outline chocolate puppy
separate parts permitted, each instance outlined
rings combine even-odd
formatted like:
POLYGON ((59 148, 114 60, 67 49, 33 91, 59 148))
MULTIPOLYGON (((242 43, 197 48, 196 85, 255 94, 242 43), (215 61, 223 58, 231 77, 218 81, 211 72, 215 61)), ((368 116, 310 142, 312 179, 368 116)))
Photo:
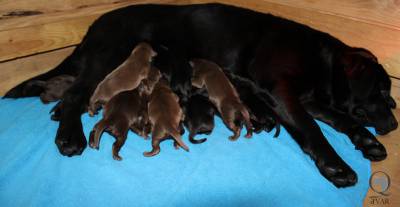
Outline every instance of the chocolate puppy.
POLYGON ((133 90, 129 91, 125 91, 118 94, 112 98, 104 106, 103 119, 98 122, 90 134, 89 142, 89 146, 92 148, 99 149, 99 143, 102 132, 105 130, 109 132, 116 137, 116 141, 114 142, 112 150, 113 158, 116 160, 122 160, 118 153, 119 153, 120 149, 124 144, 126 140, 128 131, 130 127, 135 128, 141 124, 143 120, 142 109, 141 97, 140 96, 138 90, 133 90))
POLYGON ((115 160, 122 160, 118 153, 125 142, 127 138, 127 134, 129 129, 146 139, 151 129, 151 126, 149 122, 148 111, 148 97, 161 76, 159 70, 155 68, 151 68, 149 72, 149 78, 144 80, 137 89, 128 91, 121 92, 112 98, 104 105, 103 119, 96 124, 90 135, 89 142, 89 147, 98 149, 101 135, 104 130, 108 131, 116 137, 116 141, 113 145, 112 153, 115 160))
POLYGON ((215 109, 212 103, 208 99, 208 98, 200 94, 196 94, 191 96, 185 106, 185 114, 184 125, 188 128, 189 132, 189 141, 194 144, 197 144, 205 142, 208 139, 204 138, 195 141, 194 136, 197 134, 204 134, 209 135, 212 131, 214 127, 214 121, 215 109))
POLYGON ((70 87, 75 80, 76 79, 74 76, 68 75, 60 75, 49 79, 48 81, 35 80, 29 83, 31 86, 35 85, 43 88, 43 92, 40 94, 40 98, 43 103, 48 104, 49 102, 53 102, 59 100, 63 96, 64 92, 65 91, 70 87))
POLYGON ((233 142, 239 138, 243 121, 247 131, 246 138, 251 138, 253 128, 248 110, 246 108, 242 103, 236 90, 225 75, 220 67, 216 63, 201 59, 194 59, 189 63, 193 68, 192 86, 199 88, 203 88, 205 86, 209 95, 210 101, 215 105, 227 127, 235 133, 228 138, 233 142))
POLYGON ((148 157, 156 155, 160 152, 160 142, 170 136, 174 139, 174 144, 175 148, 182 147, 184 150, 189 151, 189 149, 181 139, 180 130, 181 121, 183 120, 184 115, 181 108, 179 104, 179 98, 170 88, 168 83, 165 79, 161 79, 155 86, 153 91, 150 96, 150 100, 148 105, 148 109, 149 119, 153 127, 152 132, 152 150, 149 152, 144 152, 143 155, 148 157))
POLYGON ((135 47, 132 51, 130 56, 119 66, 108 75, 98 85, 90 99, 88 110, 90 116, 93 116, 97 111, 100 106, 104 104, 109 100, 115 95, 123 91, 133 90, 133 89, 137 88, 143 79, 147 78, 151 65, 152 58, 157 54, 152 48, 149 44, 142 42, 135 47))

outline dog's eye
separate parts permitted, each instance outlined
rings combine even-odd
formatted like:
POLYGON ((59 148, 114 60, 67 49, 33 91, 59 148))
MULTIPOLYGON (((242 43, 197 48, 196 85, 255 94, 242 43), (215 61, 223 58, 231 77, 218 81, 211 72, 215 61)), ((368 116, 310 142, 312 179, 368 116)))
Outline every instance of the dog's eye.
POLYGON ((367 115, 366 117, 366 112, 363 108, 359 107, 356 107, 353 111, 353 116, 354 114, 357 118, 362 119, 366 119, 367 115))

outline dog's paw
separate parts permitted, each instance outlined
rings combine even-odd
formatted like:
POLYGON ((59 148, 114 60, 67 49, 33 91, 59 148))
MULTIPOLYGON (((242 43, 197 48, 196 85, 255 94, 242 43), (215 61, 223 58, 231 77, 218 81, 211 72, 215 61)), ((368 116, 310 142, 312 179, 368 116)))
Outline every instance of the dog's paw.
POLYGON ((351 140, 352 140, 357 149, 361 151, 364 157, 372 161, 379 161, 383 160, 387 157, 387 153, 385 147, 377 140, 375 136, 366 129, 364 128, 360 128, 351 136, 351 140))
POLYGON ((346 187, 355 185, 357 182, 357 175, 347 164, 340 160, 334 161, 331 159, 327 159, 329 160, 321 161, 317 162, 317 166, 319 169, 322 175, 331 182, 337 187, 346 187))
POLYGON ((57 132, 55 142, 58 148, 60 153, 65 156, 69 156, 70 157, 76 155, 81 155, 87 145, 87 142, 84 134, 82 128, 81 123, 70 125, 64 126, 60 126, 57 132))

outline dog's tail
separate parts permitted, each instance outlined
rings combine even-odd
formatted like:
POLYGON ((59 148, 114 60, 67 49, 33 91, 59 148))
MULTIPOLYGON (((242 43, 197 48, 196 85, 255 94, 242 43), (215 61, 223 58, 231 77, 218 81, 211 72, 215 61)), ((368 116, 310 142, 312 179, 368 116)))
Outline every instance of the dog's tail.
POLYGON ((53 69, 43 74, 34 77, 23 82, 11 89, 5 94, 3 98, 14 98, 27 97, 38 96, 42 93, 44 89, 41 85, 35 84, 38 81, 46 81, 51 78, 64 74, 72 75, 73 76, 77 76, 77 75, 79 68, 73 67, 73 58, 76 58, 76 55, 74 55, 76 48, 75 51, 69 56, 61 63, 53 69))
POLYGON ((195 134, 194 132, 190 132, 189 137, 189 141, 194 144, 199 144, 204 143, 207 139, 208 138, 197 139, 199 140, 194 139, 195 134))
POLYGON ((103 119, 97 123, 92 131, 91 131, 89 139, 89 145, 90 147, 95 149, 99 149, 99 144, 101 136, 104 131, 107 127, 107 121, 103 119))
POLYGON ((168 130, 170 134, 173 138, 179 145, 182 148, 186 151, 189 152, 189 148, 188 147, 183 141, 179 132, 179 131, 172 127, 171 126, 169 130, 168 130))

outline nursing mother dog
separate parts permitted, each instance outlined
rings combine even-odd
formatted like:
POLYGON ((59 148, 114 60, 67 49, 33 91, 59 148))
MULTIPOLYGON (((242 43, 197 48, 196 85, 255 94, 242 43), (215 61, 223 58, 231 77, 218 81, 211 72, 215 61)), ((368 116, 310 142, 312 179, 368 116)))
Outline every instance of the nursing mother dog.
POLYGON ((64 94, 62 101, 56 110, 60 120, 55 142, 61 154, 69 156, 82 154, 87 144, 82 128, 80 116, 85 111, 91 95, 100 81, 127 58, 134 47, 140 42, 148 42, 158 54, 153 63, 170 81, 172 89, 184 100, 190 93, 192 69, 189 64, 190 58, 200 58, 215 62, 224 69, 255 82, 257 86, 270 92, 277 103, 274 112, 278 117, 278 121, 284 126, 305 153, 310 156, 323 176, 338 187, 352 186, 357 182, 357 174, 338 155, 327 141, 314 119, 318 119, 328 124, 338 131, 346 134, 366 158, 375 161, 383 160, 386 156, 385 148, 364 126, 373 126, 380 135, 388 133, 397 127, 397 123, 391 111, 395 104, 390 94, 391 81, 375 56, 364 49, 350 47, 330 35, 297 23, 270 15, 232 6, 218 4, 179 5, 136 5, 115 10, 105 14, 95 21, 80 44, 76 48, 72 54, 53 70, 24 82, 9 91, 5 97, 12 98, 31 96, 38 96, 43 89, 28 83, 34 80, 46 80, 55 76, 68 73, 79 74, 78 78, 64 94), (163 53, 168 56, 174 58, 163 58, 163 53))

